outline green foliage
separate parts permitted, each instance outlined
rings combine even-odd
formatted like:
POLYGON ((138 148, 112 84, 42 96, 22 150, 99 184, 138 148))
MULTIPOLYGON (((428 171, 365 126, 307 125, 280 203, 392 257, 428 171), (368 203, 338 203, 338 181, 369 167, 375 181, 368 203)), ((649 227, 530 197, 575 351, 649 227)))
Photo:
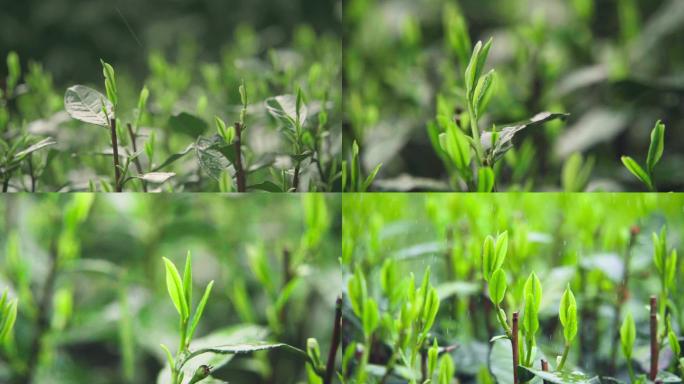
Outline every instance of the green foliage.
POLYGON ((17 315, 18 299, 9 299, 7 290, 5 290, 0 299, 0 345, 4 345, 12 338, 12 334, 17 315))
MULTIPOLYGON (((354 314, 354 283, 347 288, 348 308, 347 337, 357 343, 358 364, 348 366, 343 382, 358 383, 360 361, 368 361, 364 376, 367 383, 424 381, 474 383, 513 383, 512 339, 518 338, 518 382, 591 383, 610 374, 620 382, 638 382, 645 367, 649 366, 648 314, 642 309, 651 295, 661 289, 661 272, 649 262, 655 253, 669 259, 673 249, 681 250, 674 237, 684 225, 682 196, 671 194, 415 194, 363 194, 344 196, 342 242, 347 245, 341 262, 349 283, 362 273, 366 295, 377 304, 380 319, 370 341, 370 358, 361 353, 369 349, 361 317, 354 314), (416 321, 422 290, 427 278, 413 280, 412 274, 430 269, 429 283, 436 290, 439 308, 427 336, 416 354, 425 358, 411 361, 413 341, 419 341, 423 324, 416 321), (653 251, 649 244, 649 233, 666 225, 669 239, 663 252, 653 251), (439 362, 432 375, 435 339, 439 348, 439 358, 450 358, 456 368, 452 376, 443 377, 439 362), (512 332, 512 314, 519 313, 518 334, 512 332), (620 323, 629 312, 635 313, 630 328, 620 323), (541 359, 548 361, 548 372, 541 371, 541 359), (606 348, 586 348, 589 343, 596 343, 606 348), (613 358, 616 364, 612 374, 608 373, 613 358), (630 352, 621 353, 623 342, 630 352), (627 379, 632 370, 633 380, 627 379)), ((663 315, 658 315, 658 343, 663 356, 669 355, 669 344, 681 340, 682 284, 678 269, 668 289, 663 315)), ((667 363, 661 359, 659 379, 678 381, 681 366, 674 358, 667 363)), ((656 243, 660 248, 661 234, 656 243)))
POLYGON ((563 327, 563 333, 566 343, 567 344, 571 344, 575 337, 578 331, 577 306, 575 298, 569 286, 568 286, 562 296, 559 309, 559 318, 563 327))
POLYGON ((651 133, 651 138, 646 163, 646 168, 645 170, 632 158, 628 156, 622 156, 621 158, 622 162, 626 168, 652 191, 656 189, 653 179, 653 172, 657 163, 658 163, 662 156, 664 148, 664 143, 665 125, 658 119, 651 133))

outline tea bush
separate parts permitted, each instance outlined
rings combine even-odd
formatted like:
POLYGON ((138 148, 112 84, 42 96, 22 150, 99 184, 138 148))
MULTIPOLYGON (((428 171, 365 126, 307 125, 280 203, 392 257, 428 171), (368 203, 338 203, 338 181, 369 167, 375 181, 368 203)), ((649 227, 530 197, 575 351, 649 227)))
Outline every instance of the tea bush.
MULTIPOLYGON (((682 49, 674 43, 683 37, 684 6, 677 0, 648 1, 476 0, 441 1, 373 0, 352 0, 345 4, 344 23, 345 120, 348 124, 343 143, 345 156, 350 162, 358 146, 361 173, 368 174, 382 163, 372 188, 378 191, 489 191, 637 191, 654 189, 665 191, 681 189, 682 140, 673 133, 681 128, 683 88, 678 78, 684 67, 682 49), (669 127, 659 147, 663 161, 645 174, 658 182, 649 183, 640 171, 637 181, 620 163, 621 157, 646 158, 649 129, 659 120, 669 127)), ((629 171, 637 170, 630 161, 629 171)))
POLYGON ((346 328, 342 367, 343 383, 542 383, 622 383, 681 382, 682 368, 681 350, 683 321, 681 250, 684 198, 678 195, 633 194, 512 194, 484 195, 444 194, 361 194, 344 196, 343 211, 342 264, 347 280, 344 301, 346 328))
POLYGON ((235 28, 233 40, 222 50, 218 61, 208 61, 199 56, 196 43, 183 43, 174 59, 156 49, 149 54, 144 81, 136 81, 133 74, 119 68, 130 68, 124 63, 109 63, 107 57, 101 58, 101 68, 93 67, 88 71, 103 74, 103 82, 83 86, 78 79, 61 89, 39 63, 28 61, 28 72, 15 52, 7 56, 8 70, 4 90, 0 95, 0 125, 2 153, 0 172, 4 191, 267 191, 271 192, 340 190, 341 164, 341 69, 340 65, 341 43, 334 33, 317 31, 306 25, 298 26, 287 43, 270 45, 267 34, 241 24, 235 28))
POLYGON ((341 308, 337 298, 343 289, 336 258, 340 240, 333 230, 339 220, 340 201, 322 195, 234 198, 216 196, 174 197, 131 195, 105 197, 92 194, 56 195, 18 195, 1 201, 0 241, 4 249, 0 263, 0 286, 7 290, 0 302, 0 381, 10 383, 75 383, 208 383, 229 382, 331 384, 338 368, 341 333, 341 308))

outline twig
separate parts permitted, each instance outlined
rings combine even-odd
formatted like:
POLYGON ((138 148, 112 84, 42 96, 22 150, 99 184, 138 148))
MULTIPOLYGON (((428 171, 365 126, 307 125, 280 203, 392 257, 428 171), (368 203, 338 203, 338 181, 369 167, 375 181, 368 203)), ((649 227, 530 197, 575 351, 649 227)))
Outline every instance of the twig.
POLYGON ((657 333, 658 329, 657 299, 656 296, 650 296, 650 350, 651 354, 650 375, 651 380, 655 381, 658 371, 658 356, 659 352, 658 337, 657 333))
POLYGON ((293 192, 297 192, 299 183, 300 166, 300 162, 297 162, 294 171, 292 186, 293 188, 293 192))
POLYGON ((115 177, 115 188, 116 192, 122 192, 121 181, 120 169, 119 165, 118 146, 117 136, 116 129, 116 119, 110 119, 110 125, 111 137, 113 152, 113 161, 115 177))
POLYGON ((513 361, 513 372, 514 384, 518 384, 519 382, 518 380, 517 369, 519 362, 518 336, 519 334, 519 312, 515 311, 512 315, 512 333, 511 342, 513 361))
POLYGON ((234 141, 235 155, 235 166, 237 186, 238 192, 246 192, 246 180, 245 173, 243 167, 241 153, 241 137, 243 125, 239 122, 236 122, 234 126, 236 133, 234 141))
MULTIPOLYGON (((541 367, 543 372, 548 372, 549 368, 548 367, 548 363, 545 359, 541 359, 541 367)), ((543 379, 543 384, 548 384, 548 381, 544 380, 543 379)))
POLYGON ((334 324, 330 348, 328 354, 328 359, 327 359, 325 375, 323 379, 324 384, 331 384, 335 369, 336 354, 339 347, 341 337, 342 315, 342 297, 338 296, 336 303, 334 324))
POLYGON ((29 154, 27 159, 29 170, 29 174, 30 178, 31 186, 30 188, 31 192, 35 192, 36 181, 36 177, 35 177, 33 164, 32 155, 34 154, 29 154))
MULTIPOLYGON (((143 173, 142 167, 138 157, 137 156, 137 152, 136 135, 130 123, 128 123, 127 126, 128 132, 131 140, 134 158, 133 160, 137 171, 139 175, 142 175, 143 173)), ((147 192, 147 186, 145 180, 141 180, 144 193, 147 192)))

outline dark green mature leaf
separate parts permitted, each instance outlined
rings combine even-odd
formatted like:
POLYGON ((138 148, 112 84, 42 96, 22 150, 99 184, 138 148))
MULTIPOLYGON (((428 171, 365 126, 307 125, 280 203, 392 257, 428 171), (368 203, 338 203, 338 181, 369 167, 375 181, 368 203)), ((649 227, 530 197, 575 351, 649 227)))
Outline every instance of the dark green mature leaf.
POLYGON ((272 182, 268 181, 265 181, 261 183, 248 186, 249 191, 250 190, 259 190, 269 192, 283 192, 283 190, 277 185, 272 182))
POLYGON ((218 181, 222 172, 231 165, 229 161, 220 150, 224 143, 218 134, 209 139, 201 137, 198 138, 195 147, 196 154, 201 169, 209 175, 213 179, 218 181))
POLYGON ((525 371, 537 378, 541 378, 547 382, 557 384, 600 384, 601 382, 598 377, 589 377, 585 374, 577 371, 571 372, 567 371, 557 372, 547 372, 523 366, 519 366, 519 371, 525 371))
POLYGON ((101 126, 105 128, 109 126, 109 120, 114 117, 112 103, 108 100, 106 96, 91 88, 81 85, 74 85, 65 91, 64 102, 65 108, 68 114, 73 118, 84 122, 101 126), (103 104, 105 108, 103 111, 103 104))
POLYGON ((489 131, 483 132, 481 136, 481 144, 484 150, 490 152, 490 155, 494 162, 498 161, 512 146, 512 141, 515 135, 520 131, 527 128, 538 126, 550 121, 558 119, 564 120, 570 114, 562 113, 540 112, 530 119, 510 126, 505 127, 495 133, 499 136, 493 138, 493 132, 489 131))
POLYGON ((168 125, 172 132, 185 134, 194 139, 203 134, 208 128, 208 124, 203 120, 198 117, 185 112, 170 117, 168 121, 168 125))

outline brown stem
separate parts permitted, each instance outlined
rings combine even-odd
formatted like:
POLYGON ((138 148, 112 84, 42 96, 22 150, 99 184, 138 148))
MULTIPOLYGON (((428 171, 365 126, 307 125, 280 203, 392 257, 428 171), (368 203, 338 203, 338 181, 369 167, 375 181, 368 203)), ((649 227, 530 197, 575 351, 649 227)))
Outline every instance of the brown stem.
POLYGON ((514 384, 518 384, 518 380, 517 369, 519 362, 519 348, 518 344, 519 326, 519 312, 515 311, 512 315, 512 333, 511 342, 513 361, 513 372, 514 384))
POLYGON ((120 171, 118 149, 118 145, 116 127, 116 119, 110 119, 110 126, 113 155, 114 174, 115 188, 116 192, 122 192, 120 171))
POLYGON ((331 384, 335 369, 335 363, 337 351, 338 350, 341 338, 342 316, 342 297, 339 295, 336 301, 335 316, 333 331, 331 341, 326 367, 325 375, 323 379, 323 384, 331 384))
POLYGON ((235 155, 235 165, 237 188, 238 192, 246 192, 246 180, 245 173, 243 168, 241 152, 241 139, 243 124, 237 121, 234 125, 236 133, 234 141, 235 155))
MULTIPOLYGON (((133 130, 132 126, 129 122, 127 125, 128 132, 131 140, 132 147, 134 154, 134 164, 139 175, 142 175, 143 173, 142 167, 137 154, 136 134, 133 130)), ((147 192, 147 185, 145 180, 141 180, 144 193, 147 192)))
POLYGON ((651 356, 650 375, 650 379, 654 381, 656 378, 658 371, 658 356, 659 352, 658 337, 657 333, 658 331, 658 327, 657 300, 656 296, 650 296, 650 348, 651 356))
MULTIPOLYGON (((541 367, 543 372, 548 372, 549 368, 548 366, 548 362, 544 359, 541 359, 541 367)), ((544 380, 543 379, 543 384, 548 384, 548 381, 544 380)))
POLYGON ((30 188, 31 192, 35 192, 36 182, 36 178, 34 172, 33 162, 32 158, 32 154, 29 154, 28 157, 27 161, 29 170, 30 182, 30 188))
POLYGON ((298 188, 299 180, 300 168, 300 164, 298 161, 297 163, 294 170, 293 180, 292 184, 293 190, 293 192, 297 192, 298 188))

